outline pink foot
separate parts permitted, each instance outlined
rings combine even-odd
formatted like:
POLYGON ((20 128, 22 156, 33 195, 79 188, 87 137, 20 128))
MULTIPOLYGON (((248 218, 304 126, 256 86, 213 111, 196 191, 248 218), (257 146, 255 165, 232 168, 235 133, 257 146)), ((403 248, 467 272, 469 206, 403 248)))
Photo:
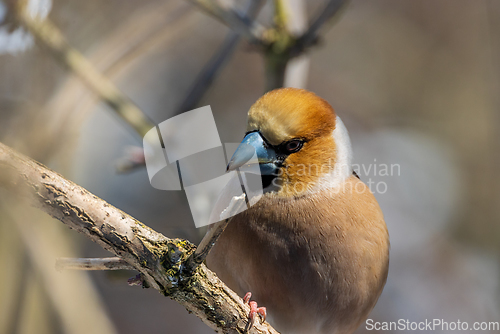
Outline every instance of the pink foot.
POLYGON ((258 307, 257 303, 254 301, 250 301, 251 296, 252 296, 251 292, 247 292, 243 298, 244 302, 249 304, 250 308, 249 319, 249 326, 248 330, 250 330, 254 324, 255 320, 255 315, 258 314, 262 317, 264 322, 266 319, 266 315, 267 315, 265 307, 258 307))

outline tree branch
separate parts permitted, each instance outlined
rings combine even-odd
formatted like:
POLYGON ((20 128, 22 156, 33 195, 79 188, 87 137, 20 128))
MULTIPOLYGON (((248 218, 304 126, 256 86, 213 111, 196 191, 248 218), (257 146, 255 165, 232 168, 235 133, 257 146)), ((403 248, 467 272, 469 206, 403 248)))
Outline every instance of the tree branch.
POLYGON ((203 263, 209 253, 232 219, 232 217, 211 225, 206 234, 201 241, 197 248, 187 260, 187 267, 191 270, 197 267, 202 263, 203 263))
POLYGON ((218 0, 188 0, 192 3, 196 5, 219 20, 220 21, 228 26, 229 28, 243 36, 251 43, 259 45, 263 43, 263 36, 265 29, 264 27, 254 20, 252 20, 247 17, 242 15, 233 8, 226 8, 221 5, 218 0))
MULTIPOLYGON (((196 246, 185 240, 168 238, 146 226, 132 217, 44 166, 20 154, 0 142, 0 185, 27 199, 29 203, 45 212, 86 236, 123 260, 140 272, 148 285, 181 304, 213 329, 225 333, 244 333, 248 323, 247 318, 249 307, 214 274, 203 263, 192 271, 185 270, 185 262, 194 251, 196 246)), ((278 333, 269 325, 256 323, 249 333, 278 333)))

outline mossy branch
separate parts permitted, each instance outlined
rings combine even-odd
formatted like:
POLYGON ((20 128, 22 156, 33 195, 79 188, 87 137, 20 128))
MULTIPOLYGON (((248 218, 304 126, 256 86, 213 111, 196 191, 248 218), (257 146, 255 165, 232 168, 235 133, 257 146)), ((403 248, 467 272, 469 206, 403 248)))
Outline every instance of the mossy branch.
MULTIPOLYGON (((224 333, 244 333, 248 322, 249 307, 212 272, 203 263, 188 271, 185 264, 197 247, 188 241, 179 239, 171 239, 153 230, 134 218, 39 163, 0 143, 0 186, 57 219, 72 229, 76 230, 126 262, 141 274, 146 284, 183 305, 188 311, 193 313, 214 330, 224 333)), ((279 333, 266 323, 256 323, 249 333, 279 333)))

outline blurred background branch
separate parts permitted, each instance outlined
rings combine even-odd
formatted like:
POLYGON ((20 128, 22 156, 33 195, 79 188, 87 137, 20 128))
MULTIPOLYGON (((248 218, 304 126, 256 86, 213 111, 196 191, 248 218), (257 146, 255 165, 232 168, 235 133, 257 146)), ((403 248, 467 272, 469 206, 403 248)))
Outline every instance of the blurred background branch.
POLYGON ((322 8, 319 11, 315 18, 310 25, 306 31, 298 38, 294 47, 295 49, 293 53, 297 54, 305 50, 316 43, 317 43, 319 36, 319 31, 326 28, 324 26, 328 24, 347 3, 349 1, 343 0, 328 0, 327 4, 322 8))
POLYGON ((21 24, 25 26, 37 39, 40 43, 50 51, 53 56, 67 68, 72 71, 85 81, 89 88, 101 98, 121 118, 133 128, 141 138, 155 125, 143 111, 141 110, 126 96, 105 76, 101 73, 78 51, 69 45, 60 30, 47 19, 41 20, 32 17, 28 11, 24 10, 18 10, 18 18, 21 24))
MULTIPOLYGON (((233 54, 240 40, 241 35, 233 29, 227 33, 226 38, 216 53, 212 56, 208 62, 203 68, 200 74, 196 77, 195 82, 187 95, 184 99, 178 110, 178 114, 195 108, 219 72, 229 60, 233 54)), ((264 0, 249 0, 244 14, 248 19, 254 21, 264 3, 264 0)))
POLYGON ((222 5, 219 0, 188 0, 190 1, 228 26, 229 28, 245 37, 249 42, 258 45, 263 43, 263 36, 265 29, 259 23, 252 19, 250 19, 245 15, 241 14, 232 7, 222 5))
POLYGON ((112 257, 108 258, 57 258, 55 266, 57 270, 71 269, 76 270, 134 270, 134 267, 130 265, 125 261, 118 257, 112 257))
MULTIPOLYGON (((233 8, 225 8, 217 1, 191 1, 218 18, 232 28, 220 49, 212 58, 202 70, 195 83, 179 108, 179 112, 184 112, 195 107, 237 45, 240 34, 246 37, 250 42, 255 44, 266 45, 264 55, 266 66, 266 90, 270 90, 284 86, 286 69, 291 58, 298 56, 313 44, 309 41, 313 36, 316 40, 318 29, 331 18, 345 1, 331 1, 326 5, 325 9, 302 36, 297 39, 290 30, 290 19, 291 11, 283 0, 274 0, 274 11, 273 28, 266 33, 266 42, 256 37, 255 31, 259 31, 260 36, 264 35, 264 28, 260 27, 255 18, 262 6, 262 0, 250 0, 243 14, 241 14, 233 8)), ((140 109, 126 96, 84 56, 69 44, 59 29, 49 19, 38 19, 29 13, 24 2, 19 2, 11 7, 21 24, 27 28, 43 46, 47 48, 56 59, 86 82, 89 87, 98 96, 142 137, 155 125, 145 113, 140 109)), ((128 172, 144 164, 136 162, 144 159, 131 159, 124 157, 117 165, 118 172, 128 172)))

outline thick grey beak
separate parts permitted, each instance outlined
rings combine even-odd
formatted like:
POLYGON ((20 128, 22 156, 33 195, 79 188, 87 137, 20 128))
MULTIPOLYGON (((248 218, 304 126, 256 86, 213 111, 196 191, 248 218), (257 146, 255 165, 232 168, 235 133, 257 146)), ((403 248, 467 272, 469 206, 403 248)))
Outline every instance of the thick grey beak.
POLYGON ((276 154, 273 148, 266 144, 259 132, 251 132, 245 136, 243 140, 234 153, 227 167, 227 171, 231 171, 246 165, 258 163, 260 167, 260 171, 262 175, 274 175, 277 171, 278 168, 276 164, 276 154), (255 153, 257 156, 257 161, 251 159, 255 153))

